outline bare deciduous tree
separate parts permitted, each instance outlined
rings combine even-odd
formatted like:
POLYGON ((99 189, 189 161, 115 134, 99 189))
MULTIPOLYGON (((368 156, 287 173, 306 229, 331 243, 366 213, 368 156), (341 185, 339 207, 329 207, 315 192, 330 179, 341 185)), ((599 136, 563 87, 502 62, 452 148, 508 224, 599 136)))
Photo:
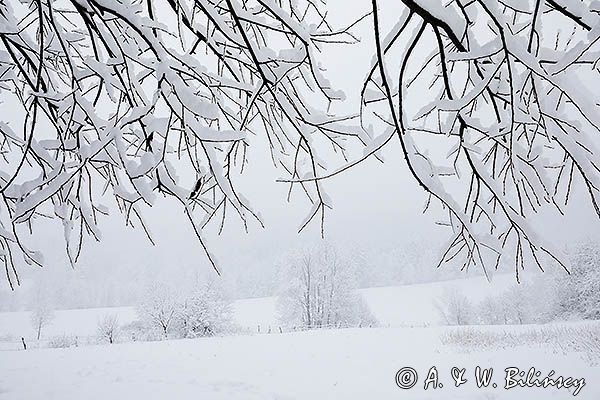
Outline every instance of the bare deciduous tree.
POLYGON ((40 340, 43 328, 50 324, 54 318, 54 312, 47 304, 39 303, 31 312, 31 321, 32 325, 35 330, 37 340, 40 340))
POLYGON ((329 246, 322 246, 316 249, 300 251, 290 256, 286 268, 282 290, 279 301, 282 316, 284 321, 290 325, 301 326, 308 328, 337 326, 339 324, 371 325, 375 320, 363 299, 357 291, 354 268, 351 261, 340 256, 334 248, 329 246))
POLYGON ((50 324, 54 318, 54 305, 51 294, 51 287, 39 280, 36 280, 28 293, 29 297, 29 306, 31 323, 36 333, 37 340, 40 340, 43 328, 50 324))
POLYGON ((120 326, 116 315, 105 315, 98 323, 97 332, 100 340, 105 341, 111 344, 115 343, 120 333, 120 326))

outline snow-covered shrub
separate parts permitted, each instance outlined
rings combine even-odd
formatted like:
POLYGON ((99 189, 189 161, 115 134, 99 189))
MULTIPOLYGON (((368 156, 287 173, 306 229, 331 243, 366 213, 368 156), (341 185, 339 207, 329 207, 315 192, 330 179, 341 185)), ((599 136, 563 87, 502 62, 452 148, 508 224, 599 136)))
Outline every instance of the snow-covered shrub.
POLYGON ((556 319, 557 313, 557 298, 555 285, 551 278, 545 276, 537 278, 532 282, 511 288, 502 294, 501 298, 502 306, 501 311, 503 314, 504 323, 515 324, 535 324, 546 323, 556 319))
POLYGON ((557 284, 558 306, 560 315, 562 318, 575 316, 586 319, 600 319, 600 244, 592 242, 588 242, 579 244, 570 255, 571 268, 570 269, 570 274, 562 274, 557 277, 557 284))
POLYGON ((153 329, 149 329, 148 325, 140 320, 136 320, 126 324, 122 325, 120 331, 120 336, 121 340, 126 341, 150 341, 159 340, 164 337, 157 331, 153 329))
POLYGON ((284 273, 281 293, 279 297, 279 308, 283 323, 288 325, 308 328, 338 326, 367 326, 375 323, 375 319, 357 290, 353 265, 350 261, 340 256, 332 246, 323 246, 312 250, 304 250, 289 257, 287 267, 284 273))
POLYGON ((137 312, 140 320, 147 330, 155 333, 157 338, 166 339, 173 330, 176 323, 178 308, 179 306, 176 291, 168 286, 163 284, 155 284, 148 287, 145 292, 141 301, 137 307, 137 312))
POLYGON ((479 323, 486 325, 498 325, 506 323, 506 315, 503 311, 503 305, 501 301, 495 296, 486 296, 476 307, 475 312, 477 316, 479 323))
POLYGON ((506 324, 520 325, 525 324, 532 323, 534 319, 530 310, 530 300, 532 300, 525 288, 519 287, 512 287, 501 294, 499 301, 499 312, 501 312, 503 323, 506 324))
POLYGON ((472 303, 469 299, 456 288, 446 288, 435 304, 443 323, 447 325, 468 325, 474 323, 474 311, 472 303))
POLYGON ((228 332, 233 328, 231 302, 226 295, 223 287, 216 282, 212 281, 204 284, 199 284, 182 300, 178 304, 176 318, 176 328, 180 337, 187 337, 210 336, 228 332))
POLYGON ((79 344, 76 336, 64 335, 58 335, 51 338, 49 340, 47 343, 47 347, 52 348, 64 348, 75 347, 79 344))
POLYGON ((558 307, 557 286, 555 281, 556 277, 550 273, 545 273, 528 282, 512 287, 502 292, 490 294, 480 301, 475 308, 475 313, 480 324, 489 325, 503 325, 537 324, 546 323, 556 319, 559 312, 558 307))
POLYGON ((474 308, 479 323, 488 325, 509 324, 535 324, 546 323, 554 320, 577 319, 600 319, 600 247, 594 243, 586 243, 576 247, 570 256, 571 267, 569 275, 563 271, 554 272, 550 271, 542 274, 527 282, 498 293, 487 296, 474 308))
POLYGON ((232 331, 234 327, 232 320, 231 302, 221 282, 210 280, 208 282, 196 283, 192 287, 180 289, 178 293, 173 289, 165 285, 153 285, 149 287, 143 299, 137 307, 137 311, 140 319, 138 323, 129 324, 124 329, 124 335, 132 340, 158 340, 170 337, 192 337, 217 335, 232 331))
POLYGON ((120 334, 120 326, 116 315, 106 315, 98 322, 97 331, 98 339, 102 342, 108 342, 109 344, 113 344, 119 338, 120 334))
POLYGON ((354 303, 355 310, 354 314, 359 327, 370 327, 377 326, 379 323, 373 314, 368 304, 362 296, 355 291, 356 297, 354 303))

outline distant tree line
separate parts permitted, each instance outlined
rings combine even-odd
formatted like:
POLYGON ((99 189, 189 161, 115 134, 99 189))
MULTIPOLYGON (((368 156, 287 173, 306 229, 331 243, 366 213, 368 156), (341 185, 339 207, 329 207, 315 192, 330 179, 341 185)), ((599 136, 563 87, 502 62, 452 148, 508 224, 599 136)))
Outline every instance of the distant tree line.
POLYGON ((600 320, 600 244, 593 242, 586 242, 580 244, 572 250, 570 255, 571 263, 570 274, 561 271, 547 273, 531 282, 521 284, 499 293, 491 294, 479 302, 472 301, 467 293, 462 293, 457 290, 448 290, 441 295, 436 304, 441 318, 445 324, 452 325, 482 324, 489 325, 546 323, 551 321, 581 319, 600 320))

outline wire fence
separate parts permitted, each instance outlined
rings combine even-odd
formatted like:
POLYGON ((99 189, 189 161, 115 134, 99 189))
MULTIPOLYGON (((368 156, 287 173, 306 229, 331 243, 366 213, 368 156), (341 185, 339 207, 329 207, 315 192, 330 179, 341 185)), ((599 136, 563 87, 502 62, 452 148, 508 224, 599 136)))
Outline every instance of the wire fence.
MULTIPOLYGON (((0 351, 12 351, 49 348, 67 348, 103 344, 107 342, 97 335, 72 335, 64 334, 50 337, 43 337, 39 339, 10 336, 0 336, 0 351)), ((337 329, 366 328, 370 328, 378 326, 373 324, 353 323, 338 323, 334 324, 326 324, 312 326, 256 324, 255 329, 249 326, 241 327, 238 326, 227 332, 222 333, 221 336, 226 335, 283 334, 287 333, 337 329)), ((119 336, 118 343, 155 341, 175 339, 184 339, 179 336, 159 337, 155 336, 151 337, 131 331, 123 330, 119 336)))
POLYGON ((378 326, 372 323, 336 323, 334 324, 322 324, 310 326, 302 325, 265 325, 257 324, 255 329, 248 327, 244 328, 246 333, 268 334, 281 333, 287 333, 317 330, 342 329, 359 328, 370 328, 378 326))
POLYGON ((60 348, 86 346, 100 343, 100 338, 94 335, 90 336, 80 335, 59 335, 51 337, 37 339, 35 338, 30 338, 0 337, 0 351, 10 351, 34 349, 49 348, 60 348))

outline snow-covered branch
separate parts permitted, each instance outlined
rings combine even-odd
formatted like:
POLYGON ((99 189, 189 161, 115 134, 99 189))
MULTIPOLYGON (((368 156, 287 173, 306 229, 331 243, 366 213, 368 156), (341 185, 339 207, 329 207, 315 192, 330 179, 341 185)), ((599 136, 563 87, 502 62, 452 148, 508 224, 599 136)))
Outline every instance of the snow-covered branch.
POLYGON ((399 138, 404 158, 413 176, 430 198, 439 201, 448 213, 448 222, 454 233, 441 262, 463 257, 463 269, 476 264, 489 273, 503 263, 514 264, 516 275, 529 263, 542 267, 542 257, 550 257, 566 266, 555 249, 535 229, 529 217, 549 207, 562 214, 570 196, 574 179, 580 179, 588 190, 590 200, 599 216, 600 165, 594 137, 600 132, 598 99, 585 84, 598 79, 598 41, 600 30, 596 4, 538 0, 519 2, 494 0, 460 1, 403 1, 406 9, 389 36, 382 32, 377 0, 372 0, 377 55, 373 69, 366 80, 361 117, 363 124, 372 123, 374 116, 387 127, 391 126, 399 138))
MULTIPOLYGON (((11 1, 0 3, 0 92, 14 104, 20 104, 23 118, 22 133, 16 130, 19 117, 4 115, 0 127, 0 151, 3 156, 0 172, 0 258, 11 286, 18 281, 16 265, 21 256, 30 264, 43 265, 43 257, 25 240, 36 228, 36 220, 49 215, 62 220, 69 259, 75 264, 87 236, 100 241, 99 217, 117 204, 128 225, 140 227, 153 240, 143 216, 144 208, 154 205, 156 194, 174 198, 182 205, 204 249, 203 228, 213 219, 231 209, 246 227, 252 218, 262 223, 259 215, 238 191, 230 178, 234 168, 244 169, 247 149, 254 134, 267 135, 273 163, 293 176, 318 175, 320 154, 314 143, 320 137, 337 144, 359 134, 342 118, 333 118, 325 112, 331 102, 343 99, 343 94, 331 88, 316 57, 324 43, 346 43, 356 40, 348 29, 334 30, 325 21, 321 3, 311 0, 288 3, 270 0, 166 0, 157 2, 130 0, 11 1)), ((323 222, 327 199, 319 183, 301 185, 316 205, 308 220, 318 214, 323 222)), ((214 269, 218 268, 206 250, 214 269)))

